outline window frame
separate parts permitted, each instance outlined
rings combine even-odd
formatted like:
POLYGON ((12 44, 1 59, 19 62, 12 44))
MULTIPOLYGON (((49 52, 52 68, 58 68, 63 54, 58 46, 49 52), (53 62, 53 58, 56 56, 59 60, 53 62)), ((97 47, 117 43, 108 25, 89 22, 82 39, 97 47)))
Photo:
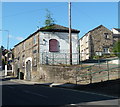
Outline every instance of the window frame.
POLYGON ((105 39, 109 39, 109 33, 104 33, 104 35, 105 39))
POLYGON ((49 52, 59 52, 60 51, 59 46, 60 48, 59 41, 56 39, 50 39, 49 42, 49 52), (53 49, 53 51, 51 47, 53 40, 57 41, 56 42, 56 47, 55 48, 56 50, 53 49))

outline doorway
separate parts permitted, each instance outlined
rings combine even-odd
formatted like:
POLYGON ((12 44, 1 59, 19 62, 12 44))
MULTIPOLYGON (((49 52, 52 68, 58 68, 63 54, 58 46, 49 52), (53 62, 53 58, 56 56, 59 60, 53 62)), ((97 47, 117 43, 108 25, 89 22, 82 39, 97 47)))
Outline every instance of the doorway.
POLYGON ((31 79, 31 61, 29 59, 26 63, 26 80, 30 81, 31 79))

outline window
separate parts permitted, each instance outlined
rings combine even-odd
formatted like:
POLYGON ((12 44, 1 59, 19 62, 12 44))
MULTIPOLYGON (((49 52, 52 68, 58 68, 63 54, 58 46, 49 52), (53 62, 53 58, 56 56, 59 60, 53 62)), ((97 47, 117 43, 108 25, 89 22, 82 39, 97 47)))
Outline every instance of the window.
POLYGON ((103 48, 103 52, 105 53, 109 53, 109 48, 103 48))
POLYGON ((37 50, 34 50, 33 53, 37 53, 37 50))
POLYGON ((19 57, 16 59, 20 60, 20 57, 19 57))
POLYGON ((59 43, 56 39, 52 39, 50 40, 49 41, 49 51, 52 52, 59 52, 59 43))
POLYGON ((108 39, 109 37, 108 33, 104 33, 105 39, 108 39))
POLYGON ((102 56, 102 52, 98 52, 100 51, 96 52, 96 55, 101 56, 102 56))

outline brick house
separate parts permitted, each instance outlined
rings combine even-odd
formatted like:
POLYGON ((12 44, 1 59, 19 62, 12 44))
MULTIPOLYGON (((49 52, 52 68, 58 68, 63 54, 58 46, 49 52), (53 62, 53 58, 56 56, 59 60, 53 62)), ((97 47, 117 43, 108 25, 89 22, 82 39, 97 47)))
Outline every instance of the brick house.
POLYGON ((95 55, 100 55, 100 56, 105 53, 105 54, 109 54, 111 52, 113 45, 113 40, 112 31, 111 31, 102 25, 99 26, 93 29, 88 32, 82 37, 81 37, 79 41, 80 43, 80 60, 85 60, 93 58, 95 55))
MULTIPOLYGON (((69 29, 66 27, 54 24, 53 25, 45 27, 39 29, 35 32, 29 36, 27 38, 16 45, 14 47, 14 69, 15 75, 17 75, 21 72, 24 73, 24 79, 29 80, 30 80, 34 77, 32 76, 37 73, 40 64, 51 64, 52 60, 54 64, 62 64, 66 63, 69 64, 69 55, 66 54, 69 54, 69 34, 68 36, 69 29), (66 57, 66 60, 58 61, 60 59, 65 59, 66 57)), ((78 33, 80 32, 79 30, 71 29, 72 33, 72 43, 73 53, 77 53, 76 58, 77 59, 73 60, 73 64, 75 62, 77 63, 79 60, 78 55, 78 33)), ((74 55, 73 56, 74 58, 74 55)))

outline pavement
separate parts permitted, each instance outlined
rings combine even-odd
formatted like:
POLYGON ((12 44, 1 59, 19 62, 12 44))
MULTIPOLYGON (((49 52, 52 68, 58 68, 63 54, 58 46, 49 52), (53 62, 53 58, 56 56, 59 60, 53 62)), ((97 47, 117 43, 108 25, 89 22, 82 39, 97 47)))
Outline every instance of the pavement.
POLYGON ((63 87, 66 88, 64 87, 69 88, 73 88, 77 85, 76 84, 72 84, 58 83, 43 83, 30 81, 23 80, 17 79, 10 79, 10 81, 15 82, 22 84, 26 84, 35 85, 42 85, 52 87, 63 87))
POLYGON ((19 79, 16 79, 16 77, 8 76, 4 77, 3 76, 3 80, 9 80, 9 81, 18 83, 22 84, 35 85, 42 85, 52 87, 63 87, 66 88, 64 87, 69 88, 73 88, 77 85, 76 84, 72 84, 58 83, 43 83, 32 81, 23 80, 19 79))

